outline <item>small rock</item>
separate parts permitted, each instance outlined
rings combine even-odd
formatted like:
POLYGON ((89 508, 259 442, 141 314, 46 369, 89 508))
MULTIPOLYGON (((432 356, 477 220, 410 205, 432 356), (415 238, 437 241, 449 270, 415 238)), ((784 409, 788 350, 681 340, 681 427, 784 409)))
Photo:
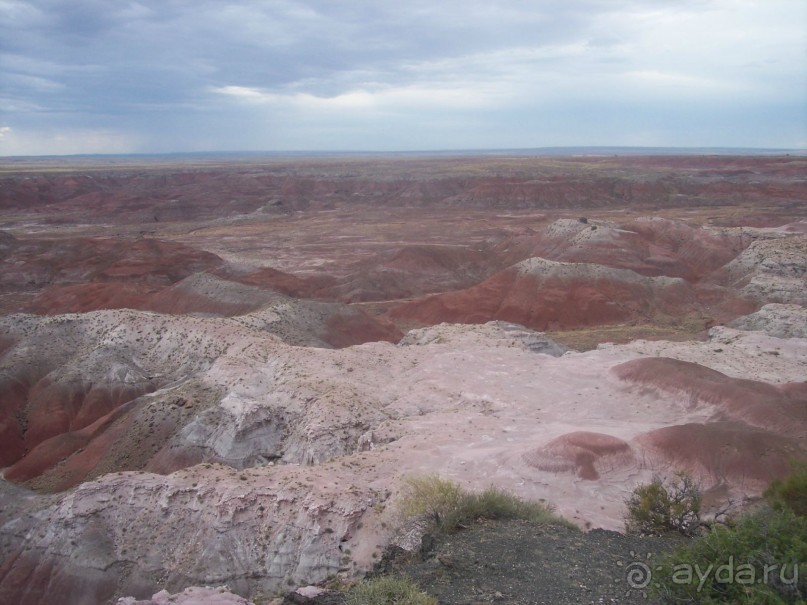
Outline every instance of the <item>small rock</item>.
POLYGON ((319 587, 310 585, 308 586, 298 588, 295 592, 298 594, 307 598, 314 598, 327 591, 319 587))

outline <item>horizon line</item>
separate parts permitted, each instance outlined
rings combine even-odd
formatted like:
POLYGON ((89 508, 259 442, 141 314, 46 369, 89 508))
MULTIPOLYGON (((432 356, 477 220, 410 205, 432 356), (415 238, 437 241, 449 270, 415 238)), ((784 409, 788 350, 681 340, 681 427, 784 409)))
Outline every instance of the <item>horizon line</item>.
POLYGON ((167 157, 198 156, 269 156, 278 157, 291 156, 306 157, 375 155, 379 156, 414 155, 420 156, 437 155, 447 156, 492 155, 508 154, 513 155, 551 155, 558 156, 614 154, 620 152, 633 155, 704 155, 807 154, 807 147, 803 148, 707 146, 641 146, 619 145, 572 145, 566 146, 525 147, 509 148, 467 148, 422 150, 412 149, 390 150, 270 150, 225 150, 138 152, 16 155, 0 156, 0 160, 32 159, 85 158, 167 157))

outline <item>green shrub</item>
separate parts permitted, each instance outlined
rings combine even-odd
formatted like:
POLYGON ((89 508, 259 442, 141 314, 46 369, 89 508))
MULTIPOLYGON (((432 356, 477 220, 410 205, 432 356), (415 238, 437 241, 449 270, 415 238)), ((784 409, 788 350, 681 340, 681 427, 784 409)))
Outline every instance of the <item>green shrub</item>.
POLYGON ((423 592, 411 580, 401 577, 382 576, 361 581, 350 589, 346 596, 346 605, 437 605, 437 600, 423 592))
POLYGON ((776 510, 766 508, 752 515, 740 518, 734 527, 715 526, 710 533, 661 558, 652 576, 655 594, 666 604, 681 603, 712 605, 722 603, 754 605, 784 605, 804 603, 807 596, 807 518, 798 516, 788 509, 776 510))
POLYGON ((802 463, 795 464, 795 472, 787 478, 783 480, 773 482, 764 495, 772 507, 777 510, 789 509, 797 515, 804 517, 807 516, 807 463, 802 463))
POLYGON ((470 516, 474 519, 482 518, 493 519, 520 519, 536 523, 565 521, 553 513, 551 506, 542 502, 528 500, 524 500, 509 492, 495 487, 490 487, 478 494, 467 494, 466 498, 470 516))
POLYGON ((494 519, 521 519, 537 523, 549 522, 566 524, 575 527, 571 523, 553 514, 551 507, 541 502, 523 500, 509 492, 493 487, 488 488, 479 494, 467 492, 456 483, 435 475, 405 478, 405 490, 400 510, 406 518, 422 517, 431 525, 431 529, 444 533, 451 533, 481 518, 494 519))
POLYGON ((464 518, 465 494, 460 486, 453 482, 433 474, 420 477, 408 477, 404 479, 405 485, 404 497, 401 503, 401 511, 406 518, 423 517, 436 528, 445 529, 449 531, 457 528, 464 521, 468 520, 464 518))
POLYGON ((688 536, 695 535, 700 527, 701 490, 691 477, 683 472, 676 472, 672 480, 665 482, 656 476, 651 483, 637 487, 626 501, 627 511, 625 526, 627 532, 643 535, 660 535, 672 531, 688 536))

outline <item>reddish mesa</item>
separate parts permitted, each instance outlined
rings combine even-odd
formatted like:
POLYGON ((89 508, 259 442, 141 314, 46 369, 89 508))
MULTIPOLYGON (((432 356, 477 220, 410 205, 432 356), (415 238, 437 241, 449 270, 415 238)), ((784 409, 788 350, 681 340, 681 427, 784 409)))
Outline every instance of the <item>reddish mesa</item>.
POLYGON ((630 361, 617 366, 612 370, 619 378, 627 382, 655 387, 663 392, 680 395, 686 398, 688 405, 714 405, 716 419, 735 420, 780 434, 803 439, 807 434, 807 383, 791 383, 780 385, 729 377, 715 370, 693 363, 667 358, 647 358, 630 361))
POLYGON ((801 441, 738 422, 725 421, 702 424, 694 423, 665 427, 645 434, 637 438, 637 443, 665 464, 677 469, 687 470, 697 476, 706 477, 718 484, 729 481, 740 484, 751 482, 763 488, 772 480, 783 478, 792 472, 791 465, 794 460, 805 459, 807 453, 801 441))
POLYGON ((656 283, 630 272, 591 265, 566 264, 560 272, 549 266, 544 273, 538 271, 526 273, 515 267, 501 272, 478 285, 467 289, 434 296, 401 305, 389 313, 394 318, 432 324, 443 322, 464 323, 482 323, 492 320, 502 320, 520 324, 536 330, 560 330, 650 318, 660 313, 682 314, 693 308, 695 301, 691 290, 685 282, 656 283))
MULTIPOLYGON (((87 312, 105 309, 136 309, 168 314, 194 314, 227 317, 253 312, 288 295, 313 297, 334 282, 329 279, 303 279, 272 269, 265 269, 241 275, 234 271, 218 256, 180 244, 152 239, 128 241, 100 238, 83 238, 60 240, 22 240, 10 237, 8 259, 0 264, 0 292, 19 290, 21 282, 28 282, 23 289, 29 301, 6 310, 49 315, 87 312)), ((332 346, 341 347, 377 340, 396 342, 403 334, 386 319, 372 317, 359 309, 335 304, 322 309, 328 314, 316 336, 332 346)))
POLYGON ((631 383, 654 387, 664 394, 681 397, 686 406, 711 406, 714 412, 710 422, 692 423, 661 428, 639 436, 635 442, 663 464, 687 470, 720 483, 727 481, 753 481, 762 487, 773 479, 788 475, 792 461, 807 458, 807 451, 803 445, 807 430, 807 383, 791 383, 776 385, 731 377, 698 364, 665 358, 648 358, 626 362, 615 367, 613 371, 621 379, 631 383))
POLYGON ((536 245, 532 255, 560 261, 596 263, 616 268, 629 269, 646 276, 662 276, 679 277, 693 283, 735 258, 751 241, 749 236, 741 234, 716 234, 673 220, 635 220, 613 227, 592 225, 583 227, 577 238, 571 238, 567 236, 543 237, 536 245), (589 239, 579 237, 589 235, 589 239))

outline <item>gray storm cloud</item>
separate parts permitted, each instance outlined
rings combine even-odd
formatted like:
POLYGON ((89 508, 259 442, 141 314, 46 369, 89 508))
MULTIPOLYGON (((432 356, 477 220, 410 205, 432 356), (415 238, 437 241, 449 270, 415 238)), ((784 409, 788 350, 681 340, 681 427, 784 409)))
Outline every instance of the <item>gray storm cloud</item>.
POLYGON ((652 1, 429 2, 205 1, 137 2, 0 0, 4 36, 0 40, 1 126, 8 129, 0 142, 0 154, 277 149, 428 149, 534 147, 550 145, 608 145, 802 147, 807 146, 807 30, 807 5, 798 0, 736 2, 732 0, 652 1))

